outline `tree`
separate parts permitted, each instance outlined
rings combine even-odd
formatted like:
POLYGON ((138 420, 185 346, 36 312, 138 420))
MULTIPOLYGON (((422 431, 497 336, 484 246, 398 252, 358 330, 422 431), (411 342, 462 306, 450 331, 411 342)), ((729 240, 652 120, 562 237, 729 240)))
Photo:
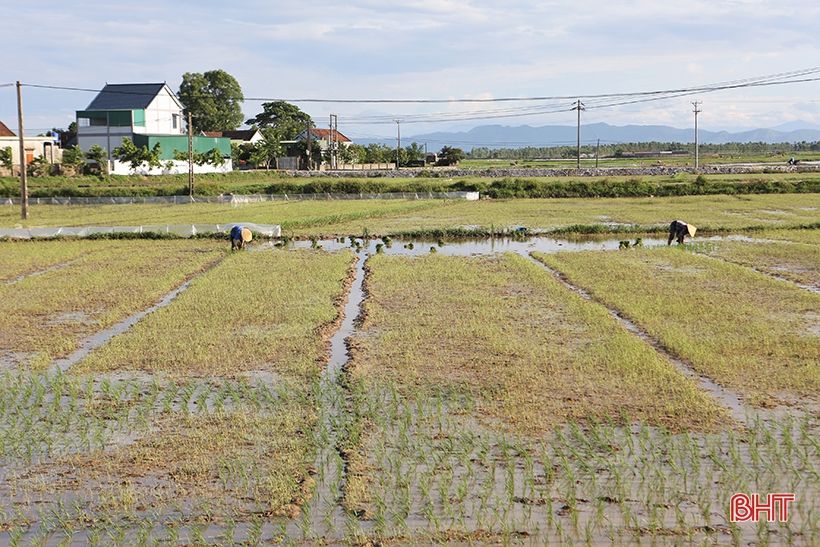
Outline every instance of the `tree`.
POLYGON ((419 164, 424 165, 425 153, 424 148, 416 142, 413 142, 403 150, 402 158, 402 165, 415 165, 419 164))
MULTIPOLYGON (((221 152, 218 148, 213 148, 206 152, 193 152, 192 157, 193 163, 201 166, 206 164, 210 164, 216 166, 220 166, 225 163, 225 159, 221 152)), ((179 161, 188 161, 188 155, 187 151, 176 150, 174 154, 174 158, 179 161)))
POLYGON ((261 128, 268 128, 273 130, 272 136, 278 141, 294 139, 309 126, 314 127, 311 117, 296 106, 285 101, 275 101, 262 104, 263 111, 244 123, 261 128))
POLYGON ((262 133, 265 138, 255 144, 251 153, 251 160, 254 166, 264 165, 265 169, 270 169, 271 164, 275 159, 283 154, 282 146, 275 130, 271 128, 263 128, 262 133))
POLYGON ((459 148, 444 146, 440 151, 438 155, 438 165, 457 165, 459 161, 463 160, 465 156, 463 150, 459 148))
POLYGON ((109 167, 107 154, 106 150, 99 145, 92 145, 86 153, 86 158, 93 163, 97 165, 101 176, 107 176, 109 167))
POLYGON ((153 148, 149 150, 147 146, 138 147, 128 138, 124 138, 120 146, 113 150, 113 157, 123 163, 129 163, 131 170, 135 173, 138 168, 144 164, 147 164, 149 168, 161 166, 161 148, 159 143, 156 143, 153 148))
POLYGON ((85 165, 86 159, 85 155, 79 147, 76 145, 63 150, 62 160, 62 164, 72 168, 75 174, 80 174, 85 165))
POLYGON ((241 107, 244 97, 240 86, 236 79, 224 70, 219 69, 201 73, 184 73, 178 95, 184 107, 186 117, 189 111, 192 117, 192 124, 195 131, 218 131, 233 130, 241 125, 243 117, 241 107))
POLYGON ((12 163, 13 159, 12 152, 12 147, 6 147, 4 148, 0 148, 0 164, 7 169, 12 170, 12 163))

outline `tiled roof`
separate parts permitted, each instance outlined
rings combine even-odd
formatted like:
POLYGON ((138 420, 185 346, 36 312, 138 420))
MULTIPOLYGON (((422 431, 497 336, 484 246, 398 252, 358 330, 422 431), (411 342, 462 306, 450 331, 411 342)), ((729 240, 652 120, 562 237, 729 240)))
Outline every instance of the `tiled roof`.
POLYGON ((107 84, 87 108, 86 110, 118 110, 141 109, 147 108, 153 100, 166 84, 163 83, 152 83, 148 84, 107 84))
POLYGON ((13 137, 17 135, 9 129, 1 120, 0 122, 0 136, 5 137, 13 137))
MULTIPOLYGON (((316 137, 320 139, 330 139, 330 129, 311 128, 311 135, 316 137)), ((335 132, 337 142, 351 142, 351 140, 339 131, 335 132)))

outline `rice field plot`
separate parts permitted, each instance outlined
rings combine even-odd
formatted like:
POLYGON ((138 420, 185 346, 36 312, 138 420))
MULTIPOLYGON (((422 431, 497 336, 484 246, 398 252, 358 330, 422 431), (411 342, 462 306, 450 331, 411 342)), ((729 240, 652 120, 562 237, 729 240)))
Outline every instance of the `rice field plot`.
POLYGON ((477 202, 455 202, 448 206, 379 217, 306 228, 299 233, 309 235, 337 235, 360 234, 365 226, 370 234, 389 235, 455 228, 479 228, 486 231, 493 229, 499 231, 522 225, 532 230, 545 231, 582 225, 601 225, 617 229, 618 225, 667 226, 673 219, 680 218, 705 230, 738 230, 750 227, 788 228, 817 222, 817 211, 820 206, 820 194, 769 194, 736 196, 720 195, 668 197, 481 200, 477 202))
POLYGON ((347 479, 343 487, 347 519, 335 529, 347 542, 411 544, 442 542, 525 544, 816 544, 819 484, 818 419, 809 415, 757 421, 739 432, 730 427, 714 433, 695 430, 676 432, 638 422, 628 426, 610 422, 570 422, 539 435, 521 435, 476 419, 482 403, 466 397, 402 395, 408 387, 366 382, 354 387, 353 419, 349 425, 347 479), (729 517, 729 499, 738 492, 791 492, 797 496, 786 523, 732 523, 729 517))
POLYGON ((526 258, 510 255, 499 258, 433 257, 422 258, 379 256, 369 259, 364 318, 350 343, 353 357, 347 368, 347 386, 351 394, 342 450, 347 462, 347 478, 341 486, 347 519, 335 528, 348 541, 416 543, 436 541, 559 543, 563 542, 734 541, 764 538, 805 538, 816 533, 816 480, 800 481, 817 475, 816 419, 809 416, 754 423, 747 429, 735 428, 722 409, 645 343, 628 333, 600 306, 583 300, 526 258), (805 503, 789 525, 743 528, 728 522, 728 498, 742 490, 793 488, 805 503))
POLYGON ((820 245, 820 229, 808 229, 804 230, 768 230, 757 233, 749 234, 751 237, 764 238, 776 240, 782 240, 816 245, 820 245))
POLYGON ((85 243, 77 241, 45 241, 38 245, 32 245, 28 242, 14 241, 0 241, 0 284, 14 284, 31 275, 40 275, 47 270, 63 268, 90 251, 89 246, 85 243))
POLYGON ((337 322, 340 299, 351 272, 352 254, 311 251, 238 252, 199 278, 169 306, 155 312, 65 373, 0 376, 0 426, 6 434, 0 444, 0 539, 30 543, 70 541, 127 545, 149 542, 174 543, 251 543, 282 539, 313 492, 312 463, 317 444, 317 404, 319 377, 327 348, 326 332, 337 322))
POLYGON ((153 313, 129 331, 95 352, 74 368, 78 372, 129 371, 160 372, 181 376, 206 375, 230 376, 251 371, 262 371, 301 380, 315 378, 320 368, 324 342, 317 326, 330 324, 338 314, 333 301, 342 297, 342 288, 352 262, 351 253, 327 253, 316 251, 260 251, 234 254, 203 278, 197 280, 168 307, 153 313))
MULTIPOLYGON (((3 367, 16 366, 42 367, 59 357, 64 357, 76 349, 83 339, 100 331, 155 303, 168 292, 224 256, 224 245, 209 241, 86 241, 67 243, 69 251, 82 251, 76 257, 64 262, 62 267, 44 271, 39 275, 26 277, 13 284, 0 284, 0 359, 3 367)), ((32 257, 42 249, 44 256, 68 256, 63 251, 53 252, 51 242, 8 243, 11 264, 32 264, 32 257), (21 250, 19 263, 15 252, 21 250)))
POLYGON ((190 204, 62 205, 31 205, 29 221, 20 221, 18 210, 12 207, 0 207, 0 226, 11 227, 72 226, 103 226, 122 225, 129 226, 183 224, 221 224, 233 222, 250 222, 262 224, 280 224, 285 231, 344 222, 360 222, 361 220, 438 208, 451 202, 442 200, 371 200, 307 200, 228 204, 196 203, 190 204))
POLYGON ((741 241, 725 240, 717 243, 707 242, 690 244, 688 248, 699 253, 740 264, 780 278, 786 279, 812 289, 816 292, 820 292, 820 246, 815 244, 794 242, 788 240, 750 243, 741 241))
POLYGON ((542 432, 569 419, 601 420, 620 415, 628 422, 633 418, 672 428, 698 424, 705 428, 725 418, 716 405, 653 350, 619 326, 602 307, 590 304, 566 289, 526 258, 510 254, 499 257, 471 258, 430 255, 419 259, 379 255, 369 260, 368 297, 364 307, 366 318, 354 342, 354 376, 391 379, 403 386, 413 386, 427 392, 444 391, 467 394, 484 401, 481 408, 489 418, 501 420, 522 431, 542 432))
POLYGON ((641 327, 673 353, 690 364, 695 370, 744 395, 753 405, 766 407, 779 404, 816 404, 820 395, 820 337, 818 329, 820 296, 771 278, 746 267, 703 257, 680 248, 633 249, 623 252, 601 253, 595 252, 544 254, 534 254, 538 259, 566 275, 570 282, 586 289, 606 305, 618 310, 641 327))

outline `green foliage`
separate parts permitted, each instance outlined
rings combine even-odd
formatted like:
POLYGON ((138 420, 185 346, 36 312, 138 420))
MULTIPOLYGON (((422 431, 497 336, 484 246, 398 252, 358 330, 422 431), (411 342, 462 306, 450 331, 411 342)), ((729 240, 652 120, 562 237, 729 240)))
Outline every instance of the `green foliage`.
POLYGON ((96 145, 91 146, 86 153, 86 158, 94 164, 96 165, 100 175, 104 176, 108 175, 109 169, 108 158, 106 150, 100 146, 95 144, 96 145))
POLYGON ((0 164, 7 169, 12 170, 12 151, 11 147, 0 148, 0 164))
POLYGON ((27 172, 29 176, 40 177, 48 176, 51 172, 51 165, 44 156, 38 156, 27 164, 27 172))
MULTIPOLYGON (((794 143, 775 143, 771 144, 760 142, 713 144, 699 144, 700 154, 713 154, 721 156, 770 156, 793 152, 813 152, 820 151, 820 142, 802 142, 794 143)), ((474 147, 467 156, 472 159, 541 159, 574 158, 577 152, 576 147, 572 146, 503 148, 474 147)), ((693 153, 694 145, 672 142, 642 142, 636 143, 601 144, 599 150, 600 157, 629 158, 638 153, 657 152, 684 152, 693 153)), ((595 144, 581 146, 581 154, 594 155, 596 151, 595 144)))
POLYGON ((439 156, 438 163, 440 165, 457 165, 459 161, 464 160, 465 155, 462 149, 448 146, 444 146, 440 151, 438 155, 439 156))
MULTIPOLYGON (((201 166, 206 164, 210 164, 215 166, 219 166, 225 164, 225 159, 222 154, 216 147, 206 152, 193 152, 192 157, 194 163, 201 166)), ((176 150, 174 154, 175 159, 179 161, 188 161, 188 152, 176 150)))
POLYGON ((184 73, 179 91, 179 97, 185 108, 185 114, 191 113, 193 128, 197 131, 215 131, 234 130, 242 123, 243 115, 241 109, 241 103, 245 100, 240 86, 235 78, 224 70, 219 69, 200 73, 184 73))
POLYGON ((260 128, 268 128, 273 130, 266 135, 266 139, 272 138, 277 141, 294 139, 309 126, 314 127, 311 117, 296 106, 284 101, 275 101, 262 103, 263 110, 253 118, 247 120, 245 124, 256 126, 260 128))
POLYGON ((63 165, 71 167, 79 174, 84 166, 86 161, 85 155, 79 147, 76 145, 63 150, 62 161, 63 165))
POLYGON ((161 166, 161 148, 159 143, 156 143, 153 148, 149 150, 147 146, 138 147, 128 138, 124 138, 121 145, 113 150, 113 157, 123 163, 128 163, 132 172, 136 172, 137 169, 144 164, 147 164, 149 168, 161 166))

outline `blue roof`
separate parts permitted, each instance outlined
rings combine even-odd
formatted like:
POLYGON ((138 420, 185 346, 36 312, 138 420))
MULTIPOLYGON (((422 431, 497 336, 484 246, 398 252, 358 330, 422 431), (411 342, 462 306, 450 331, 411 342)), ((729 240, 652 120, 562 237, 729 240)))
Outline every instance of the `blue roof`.
POLYGON ((146 84, 107 84, 97 96, 89 105, 86 110, 121 110, 142 109, 147 108, 152 101, 163 88, 166 83, 148 83, 146 84))

